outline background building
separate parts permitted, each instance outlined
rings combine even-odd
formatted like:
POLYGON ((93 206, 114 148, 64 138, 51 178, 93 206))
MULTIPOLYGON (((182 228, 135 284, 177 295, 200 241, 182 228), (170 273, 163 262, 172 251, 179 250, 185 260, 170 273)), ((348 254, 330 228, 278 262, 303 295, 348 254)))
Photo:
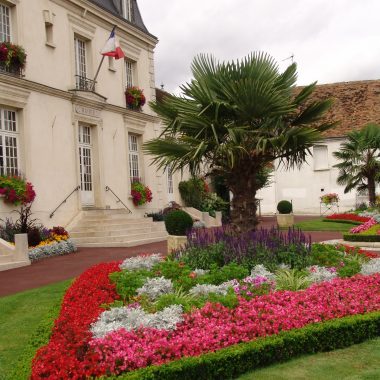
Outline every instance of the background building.
POLYGON ((314 97, 318 99, 329 98, 334 98, 334 104, 331 110, 326 114, 326 120, 340 120, 340 125, 326 132, 323 141, 312 148, 312 156, 308 156, 307 162, 299 169, 287 171, 280 168, 274 172, 272 185, 260 191, 257 197, 261 199, 261 208, 263 213, 275 213, 278 201, 286 199, 293 202, 293 208, 296 213, 311 214, 316 214, 321 212, 320 196, 327 193, 337 193, 340 199, 339 206, 341 210, 347 210, 364 201, 368 204, 368 197, 359 195, 354 190, 344 195, 344 186, 337 185, 338 169, 333 167, 338 161, 333 157, 333 152, 338 151, 345 138, 350 131, 361 128, 368 123, 380 123, 380 80, 345 82, 321 85, 317 86, 314 97))

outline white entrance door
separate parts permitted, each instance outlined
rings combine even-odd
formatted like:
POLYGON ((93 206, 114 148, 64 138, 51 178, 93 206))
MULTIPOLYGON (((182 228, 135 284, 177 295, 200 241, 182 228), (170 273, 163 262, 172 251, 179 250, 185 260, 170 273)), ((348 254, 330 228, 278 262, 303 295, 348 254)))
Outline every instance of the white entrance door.
POLYGON ((85 125, 79 124, 79 154, 80 176, 80 181, 81 197, 82 205, 87 206, 94 206, 93 176, 92 161, 92 150, 91 131, 91 127, 85 125))
POLYGON ((172 171, 170 167, 167 167, 166 171, 167 173, 167 193, 168 203, 173 202, 174 200, 174 193, 173 180, 172 171))

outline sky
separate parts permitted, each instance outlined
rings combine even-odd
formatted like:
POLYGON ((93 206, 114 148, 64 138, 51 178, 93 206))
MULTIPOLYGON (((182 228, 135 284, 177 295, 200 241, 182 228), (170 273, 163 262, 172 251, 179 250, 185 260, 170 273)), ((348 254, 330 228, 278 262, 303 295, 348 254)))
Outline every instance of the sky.
POLYGON ((380 79, 380 0, 137 0, 145 24, 151 34, 155 35, 159 40, 155 53, 156 86, 163 84, 166 91, 173 93, 180 93, 180 85, 189 81, 192 77, 190 67, 193 58, 200 53, 212 54, 221 61, 240 59, 254 51, 263 51, 273 56, 283 71, 290 62, 292 54, 298 67, 298 84, 303 85, 316 81, 320 84, 355 80, 380 79))

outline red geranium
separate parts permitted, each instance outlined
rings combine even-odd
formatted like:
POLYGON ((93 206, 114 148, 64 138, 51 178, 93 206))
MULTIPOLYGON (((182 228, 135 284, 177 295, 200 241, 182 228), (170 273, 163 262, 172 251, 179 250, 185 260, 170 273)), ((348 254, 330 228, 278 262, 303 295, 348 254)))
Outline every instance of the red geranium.
POLYGON ((362 217, 356 214, 352 213, 344 213, 340 214, 335 214, 327 216, 326 219, 337 220, 345 220, 359 222, 366 222, 370 220, 370 218, 368 217, 362 217))

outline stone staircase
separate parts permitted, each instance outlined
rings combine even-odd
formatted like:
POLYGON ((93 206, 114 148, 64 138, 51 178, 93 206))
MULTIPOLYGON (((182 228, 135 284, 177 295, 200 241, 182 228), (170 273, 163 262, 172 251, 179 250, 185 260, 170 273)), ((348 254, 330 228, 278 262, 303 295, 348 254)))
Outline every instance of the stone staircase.
POLYGON ((124 209, 111 210, 95 209, 83 211, 81 217, 71 229, 69 226, 69 233, 71 238, 78 247, 128 247, 162 241, 166 240, 168 235, 165 228, 164 222, 153 222, 152 218, 138 217, 130 214, 124 209))

